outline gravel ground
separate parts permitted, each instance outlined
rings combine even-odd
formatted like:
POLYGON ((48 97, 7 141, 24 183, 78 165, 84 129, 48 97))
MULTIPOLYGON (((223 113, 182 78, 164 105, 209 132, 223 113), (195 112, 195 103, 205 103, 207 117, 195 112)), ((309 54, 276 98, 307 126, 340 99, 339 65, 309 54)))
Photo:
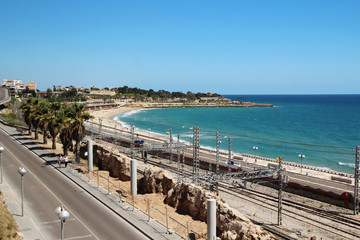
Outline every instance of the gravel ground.
MULTIPOLYGON (((310 216, 308 213, 283 205, 283 212, 281 229, 289 235, 296 239, 309 239, 314 236, 318 239, 354 239, 354 236, 343 234, 345 236, 340 236, 335 233, 338 231, 327 227, 323 224, 328 224, 333 222, 322 217, 315 215, 311 215, 311 219, 318 221, 317 223, 305 218, 310 216), (290 216, 287 215, 288 210, 300 214, 305 217, 292 215, 290 216)), ((269 225, 277 225, 278 214, 277 203, 272 207, 269 208, 267 204, 268 200, 257 200, 253 197, 244 197, 239 194, 238 197, 220 190, 220 197, 224 199, 230 206, 238 210, 255 223, 269 225)), ((287 199, 331 212, 336 212, 342 215, 350 217, 354 219, 360 220, 360 217, 352 215, 353 211, 351 210, 308 198, 285 192, 283 194, 283 200, 287 199)), ((278 196, 278 191, 274 189, 254 183, 247 183, 247 189, 251 189, 268 194, 272 196, 278 196)), ((335 226, 348 232, 352 231, 356 233, 360 236, 360 232, 340 224, 332 224, 335 226)), ((152 158, 152 160, 168 164, 168 160, 162 160, 158 158, 152 158)), ((186 166, 186 170, 191 171, 193 167, 189 166, 186 166)), ((176 163, 172 163, 171 166, 176 167, 176 163)), ((172 173, 174 178, 176 179, 177 175, 172 173)), ((201 173, 206 173, 202 169, 201 173)), ((237 190, 241 190, 239 187, 237 190)))

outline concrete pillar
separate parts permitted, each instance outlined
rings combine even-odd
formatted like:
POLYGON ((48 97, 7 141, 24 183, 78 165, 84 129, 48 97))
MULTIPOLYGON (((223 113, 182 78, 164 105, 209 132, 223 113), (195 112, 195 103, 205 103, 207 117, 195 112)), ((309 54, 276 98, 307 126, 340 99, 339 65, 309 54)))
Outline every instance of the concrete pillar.
POLYGON ((137 160, 132 159, 131 162, 130 168, 131 178, 131 194, 132 196, 137 195, 137 160))
POLYGON ((207 230, 208 240, 216 240, 216 200, 214 199, 208 199, 207 202, 207 230))
POLYGON ((88 172, 93 172, 93 142, 92 140, 88 140, 88 172))

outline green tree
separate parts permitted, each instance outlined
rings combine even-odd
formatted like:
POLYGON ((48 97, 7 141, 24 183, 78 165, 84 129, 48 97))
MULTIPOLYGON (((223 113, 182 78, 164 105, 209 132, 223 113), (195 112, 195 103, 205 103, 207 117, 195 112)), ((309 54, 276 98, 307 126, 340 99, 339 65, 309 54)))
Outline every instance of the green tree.
POLYGON ((52 95, 52 90, 49 88, 47 89, 47 93, 46 97, 47 99, 51 99, 52 95))
POLYGON ((68 151, 72 144, 72 120, 70 117, 70 112, 71 110, 69 106, 66 106, 63 111, 63 115, 61 124, 61 128, 59 136, 61 142, 63 146, 63 153, 64 155, 68 155, 68 151))
POLYGON ((94 117, 87 112, 84 104, 74 103, 71 107, 71 115, 72 123, 71 121, 72 127, 71 126, 72 132, 72 138, 75 142, 75 150, 76 162, 79 163, 80 161, 80 144, 83 139, 85 135, 85 131, 84 122, 94 117))
POLYGON ((54 103, 50 103, 49 108, 49 121, 48 126, 49 132, 52 138, 52 149, 56 149, 56 142, 58 135, 60 132, 62 125, 63 115, 64 115, 61 104, 57 102, 52 102, 54 103))
POLYGON ((39 134, 40 122, 39 117, 42 113, 41 114, 40 102, 42 102, 38 99, 34 99, 33 104, 33 116, 32 114, 31 119, 32 125, 34 129, 34 138, 35 140, 39 139, 39 134))
POLYGON ((38 115, 36 117, 39 122, 39 125, 43 133, 43 143, 46 144, 47 144, 47 139, 49 127, 50 118, 49 111, 49 102, 44 100, 45 101, 41 101, 39 105, 38 115))
POLYGON ((23 113, 24 120, 28 127, 29 136, 32 132, 32 126, 33 128, 32 122, 33 116, 34 118, 35 110, 34 105, 36 100, 33 98, 28 98, 25 103, 22 104, 21 107, 20 107, 23 113))

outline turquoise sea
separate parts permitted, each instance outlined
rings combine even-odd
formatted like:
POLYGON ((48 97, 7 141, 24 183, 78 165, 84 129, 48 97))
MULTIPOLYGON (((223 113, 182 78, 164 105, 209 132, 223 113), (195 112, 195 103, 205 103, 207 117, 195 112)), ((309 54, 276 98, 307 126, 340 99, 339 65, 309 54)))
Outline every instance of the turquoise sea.
POLYGON ((222 142, 220 146, 224 150, 228 149, 227 136, 232 138, 231 149, 235 152, 254 154, 253 146, 259 147, 256 154, 261 156, 273 158, 280 156, 287 161, 300 162, 299 154, 304 154, 303 163, 327 168, 348 173, 354 173, 355 147, 360 144, 360 95, 224 95, 225 97, 236 100, 238 96, 244 96, 246 101, 261 103, 271 103, 277 107, 227 108, 214 107, 206 108, 187 108, 151 109, 127 112, 116 117, 125 125, 133 122, 136 128, 165 135, 171 127, 174 137, 179 133, 182 140, 190 141, 193 126, 200 126, 200 145, 215 148, 216 144, 216 131, 220 131, 222 142))

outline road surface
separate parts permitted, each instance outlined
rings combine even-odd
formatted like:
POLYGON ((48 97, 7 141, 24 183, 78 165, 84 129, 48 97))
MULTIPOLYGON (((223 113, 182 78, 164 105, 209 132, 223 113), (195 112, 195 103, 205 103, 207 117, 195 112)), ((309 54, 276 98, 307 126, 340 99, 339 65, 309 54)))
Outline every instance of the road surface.
POLYGON ((0 129, 0 143, 5 149, 2 157, 4 178, 20 199, 21 186, 20 183, 20 176, 17 171, 20 166, 24 166, 27 172, 24 178, 24 196, 25 194, 24 207, 25 211, 32 216, 44 238, 42 239, 56 239, 60 238, 60 222, 54 211, 56 207, 62 205, 70 212, 70 217, 65 224, 65 238, 70 239, 149 239, 112 211, 105 207, 87 193, 65 177, 55 168, 40 158, 0 129))
POLYGON ((9 92, 7 88, 4 88, 0 87, 0 105, 5 103, 9 101, 10 99, 9 92))

